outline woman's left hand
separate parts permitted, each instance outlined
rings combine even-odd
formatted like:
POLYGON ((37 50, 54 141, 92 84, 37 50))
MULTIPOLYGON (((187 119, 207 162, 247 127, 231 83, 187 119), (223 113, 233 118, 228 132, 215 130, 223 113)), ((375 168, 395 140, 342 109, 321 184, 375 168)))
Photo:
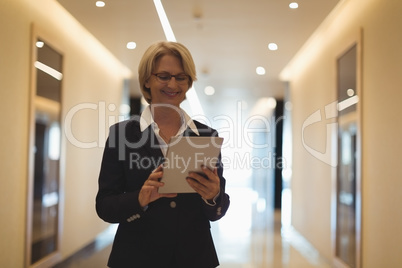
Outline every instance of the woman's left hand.
POLYGON ((220 180, 217 174, 217 167, 213 171, 204 166, 203 165, 202 170, 205 174, 199 174, 195 172, 191 172, 188 174, 187 181, 192 188, 206 200, 211 200, 219 194, 220 190, 220 180))

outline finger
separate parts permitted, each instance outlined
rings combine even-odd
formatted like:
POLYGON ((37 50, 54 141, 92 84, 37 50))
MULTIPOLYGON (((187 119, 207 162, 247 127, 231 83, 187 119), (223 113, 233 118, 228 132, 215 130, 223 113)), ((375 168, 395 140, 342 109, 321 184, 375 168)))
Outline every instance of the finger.
POLYGON ((152 180, 148 180, 144 183, 144 187, 145 186, 156 188, 162 187, 164 184, 161 182, 152 180))
POLYGON ((163 171, 155 171, 157 172, 153 172, 149 175, 148 180, 158 181, 161 177, 162 179, 163 173, 163 171))
POLYGON ((155 169, 151 172, 153 173, 158 172, 163 170, 163 164, 160 165, 155 169))
POLYGON ((219 177, 217 174, 217 167, 212 170, 211 170, 203 166, 203 170, 208 177, 208 178, 197 173, 193 172, 190 173, 188 177, 188 182, 192 188, 202 196, 205 198, 211 198, 215 196, 219 191, 220 185, 219 187, 220 181, 219 177))
POLYGON ((170 198, 177 197, 177 193, 167 193, 165 194, 159 194, 160 197, 165 197, 170 198))
POLYGON ((212 194, 214 193, 209 189, 206 187, 202 185, 196 181, 190 178, 187 178, 187 182, 189 183, 190 187, 191 187, 201 196, 206 199, 210 199, 216 196, 216 194, 212 194))
POLYGON ((201 178, 201 182, 191 177, 187 177, 186 179, 190 186, 198 193, 202 196, 204 197, 209 195, 211 193, 215 192, 216 185, 215 185, 207 180, 207 179, 202 178, 202 176, 200 176, 201 178))
POLYGON ((206 177, 195 172, 191 172, 188 174, 188 178, 192 179, 194 182, 202 185, 206 185, 207 184, 209 180, 206 177))
POLYGON ((186 179, 189 185, 198 193, 203 196, 206 192, 207 187, 204 185, 203 185, 193 178, 189 177, 186 178, 186 179))
POLYGON ((153 191, 155 187, 151 185, 145 185, 145 183, 141 189, 140 193, 143 192, 141 193, 145 193, 147 194, 153 191))
POLYGON ((217 181, 218 179, 217 173, 217 169, 216 166, 213 170, 213 171, 206 167, 207 166, 202 166, 202 169, 203 171, 207 176, 210 180, 217 181))

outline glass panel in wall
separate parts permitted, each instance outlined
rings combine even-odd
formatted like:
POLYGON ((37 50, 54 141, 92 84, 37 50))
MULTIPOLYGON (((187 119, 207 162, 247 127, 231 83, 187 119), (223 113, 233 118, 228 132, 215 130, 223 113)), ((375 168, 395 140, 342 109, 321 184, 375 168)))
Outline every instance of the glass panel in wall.
POLYGON ((29 229, 30 253, 29 265, 37 263, 58 251, 60 215, 59 199, 60 193, 60 166, 61 136, 60 123, 61 119, 61 104, 62 56, 54 49, 41 39, 36 39, 36 53, 37 57, 34 62, 34 66, 36 75, 35 92, 32 102, 34 107, 34 111, 33 138, 33 170, 31 176, 32 179, 30 192, 31 216, 29 229))
POLYGON ((338 153, 336 207, 336 228, 335 253, 337 258, 339 258, 346 267, 357 267, 357 260, 358 252, 357 247, 358 237, 357 233, 360 229, 357 220, 360 202, 357 202, 358 194, 357 190, 358 182, 357 174, 358 172, 358 145, 359 141, 358 136, 358 111, 357 107, 359 100, 357 93, 357 46, 355 45, 338 59, 338 153))

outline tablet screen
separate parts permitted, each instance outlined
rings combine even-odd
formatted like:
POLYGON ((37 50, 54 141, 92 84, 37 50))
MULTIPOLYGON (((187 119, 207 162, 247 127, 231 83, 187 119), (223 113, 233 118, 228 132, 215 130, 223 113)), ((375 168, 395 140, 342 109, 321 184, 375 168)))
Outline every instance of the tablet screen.
POLYGON ((201 166, 204 165, 212 170, 216 165, 224 138, 218 137, 181 136, 173 138, 172 139, 169 144, 163 167, 163 176, 161 180, 165 185, 159 188, 159 193, 188 193, 195 192, 189 185, 186 180, 189 172, 202 172, 201 166))

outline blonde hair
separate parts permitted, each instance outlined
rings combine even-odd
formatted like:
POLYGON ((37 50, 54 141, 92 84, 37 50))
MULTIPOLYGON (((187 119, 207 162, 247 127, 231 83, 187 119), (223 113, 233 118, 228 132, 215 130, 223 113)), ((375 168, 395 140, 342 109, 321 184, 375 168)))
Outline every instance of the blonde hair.
POLYGON ((188 89, 192 86, 193 82, 196 81, 196 70, 194 62, 190 52, 183 44, 177 42, 161 41, 151 45, 145 52, 139 64, 138 68, 139 80, 141 91, 144 97, 148 103, 151 103, 151 94, 150 89, 145 86, 146 82, 151 77, 152 73, 155 69, 156 61, 163 56, 167 55, 171 55, 175 56, 179 59, 181 63, 185 73, 189 76, 188 89))

